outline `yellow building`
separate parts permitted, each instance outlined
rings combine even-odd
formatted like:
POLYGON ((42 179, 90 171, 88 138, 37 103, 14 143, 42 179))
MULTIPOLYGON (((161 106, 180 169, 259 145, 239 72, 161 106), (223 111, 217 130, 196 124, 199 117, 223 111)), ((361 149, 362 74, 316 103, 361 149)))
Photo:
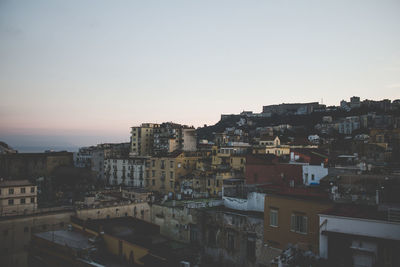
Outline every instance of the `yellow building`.
POLYGON ((259 144, 261 146, 268 146, 277 147, 281 145, 281 144, 280 140, 278 136, 275 137, 271 136, 265 136, 260 139, 259 144))
POLYGON ((195 170, 197 161, 201 158, 201 153, 197 152, 183 152, 180 151, 169 154, 168 156, 161 156, 153 157, 149 158, 146 164, 146 187, 148 190, 157 191, 163 193, 170 193, 168 192, 176 193, 180 192, 180 178, 185 176, 195 170))
POLYGON ((278 156, 289 155, 290 153, 290 147, 286 145, 281 145, 281 142, 278 136, 275 137, 271 136, 264 136, 258 141, 258 145, 254 146, 252 150, 253 155, 254 154, 272 154, 278 156))
POLYGON ((230 159, 230 165, 233 170, 235 170, 239 171, 244 174, 245 172, 246 159, 245 155, 240 155, 242 156, 231 156, 230 159))
POLYGON ((278 156, 289 155, 290 153, 290 147, 288 146, 273 147, 263 146, 255 146, 257 147, 253 147, 253 154, 272 154, 278 156))
POLYGON ((206 177, 205 185, 206 191, 210 194, 208 195, 216 197, 220 197, 222 196, 222 192, 223 180, 231 178, 235 178, 235 174, 230 171, 215 171, 213 175, 206 177))
POLYGON ((245 156, 248 150, 249 146, 222 146, 224 147, 213 146, 212 149, 212 167, 213 169, 220 168, 222 164, 223 165, 232 167, 234 169, 240 170, 240 168, 245 166, 245 156))
POLYGON ((154 137, 153 139, 154 133, 154 129, 158 128, 161 126, 159 124, 149 123, 144 123, 140 126, 132 127, 131 130, 131 148, 130 155, 135 156, 147 156, 152 155, 153 151, 153 145, 154 137))

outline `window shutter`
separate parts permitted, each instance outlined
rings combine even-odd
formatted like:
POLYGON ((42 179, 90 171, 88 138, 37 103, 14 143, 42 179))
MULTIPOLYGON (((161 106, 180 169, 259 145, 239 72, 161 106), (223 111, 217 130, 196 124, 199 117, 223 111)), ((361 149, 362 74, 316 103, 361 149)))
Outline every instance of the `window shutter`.
POLYGON ((291 217, 291 229, 290 227, 291 231, 295 231, 296 223, 296 219, 294 218, 296 218, 294 214, 292 214, 291 217))
POLYGON ((307 216, 302 216, 303 220, 303 227, 302 231, 303 233, 307 233, 308 231, 308 220, 307 216))

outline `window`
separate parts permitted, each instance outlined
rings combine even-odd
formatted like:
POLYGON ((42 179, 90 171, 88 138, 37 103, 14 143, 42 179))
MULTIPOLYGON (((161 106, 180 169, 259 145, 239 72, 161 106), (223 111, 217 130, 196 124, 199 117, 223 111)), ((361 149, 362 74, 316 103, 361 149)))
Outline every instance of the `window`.
POLYGON ((216 234, 214 230, 210 230, 209 232, 208 239, 208 244, 212 246, 216 245, 216 234))
POLYGON ((161 160, 161 169, 165 169, 165 161, 163 160, 161 160))
POLYGON ((14 200, 13 199, 9 199, 8 201, 8 205, 14 205, 14 200))
POLYGON ((198 230, 196 226, 192 225, 190 228, 190 239, 191 243, 197 243, 198 241, 198 230))
POLYGON ((170 161, 170 168, 173 168, 174 166, 174 162, 172 161, 170 161))
POLYGON ((155 167, 155 160, 152 160, 152 167, 155 167))
POLYGON ((219 187, 219 180, 217 178, 216 182, 216 186, 219 187))
POLYGON ((20 188, 20 193, 23 194, 25 193, 25 188, 20 188))
POLYGON ((257 182, 258 180, 258 173, 254 173, 254 182, 257 182))
POLYGON ((247 238, 247 258, 250 260, 255 260, 256 256, 256 248, 255 241, 256 243, 256 238, 255 234, 249 234, 247 238))
POLYGON ((152 186, 155 186, 155 179, 152 179, 152 186))
POLYGON ((14 194, 14 189, 13 188, 9 188, 8 192, 10 195, 14 194))
POLYGON ((274 227, 278 227, 278 210, 276 209, 270 209, 269 215, 270 217, 270 226, 274 227))
POLYGON ((235 247, 234 242, 235 242, 234 238, 234 234, 233 233, 229 233, 228 236, 227 244, 227 248, 229 251, 233 251, 235 247))
POLYGON ((21 198, 23 199, 20 199, 20 204, 25 204, 25 198, 21 198))
POLYGON ((311 180, 314 181, 315 179, 315 175, 313 173, 311 176, 311 180))
POLYGON ((302 215, 292 214, 291 217, 291 231, 295 232, 300 233, 306 234, 307 232, 308 219, 307 217, 302 215))
POLYGON ((173 179, 174 177, 172 170, 170 173, 170 179, 173 179))
POLYGON ((24 231, 25 233, 29 232, 29 227, 24 227, 24 231))
POLYGON ((31 203, 35 203, 35 198, 31 198, 31 203))
POLYGON ((152 177, 155 177, 155 172, 156 171, 152 170, 152 177))
POLYGON ((208 186, 210 186, 210 179, 208 179, 208 186))
POLYGON ((170 181, 170 188, 174 188, 174 184, 173 181, 170 181))

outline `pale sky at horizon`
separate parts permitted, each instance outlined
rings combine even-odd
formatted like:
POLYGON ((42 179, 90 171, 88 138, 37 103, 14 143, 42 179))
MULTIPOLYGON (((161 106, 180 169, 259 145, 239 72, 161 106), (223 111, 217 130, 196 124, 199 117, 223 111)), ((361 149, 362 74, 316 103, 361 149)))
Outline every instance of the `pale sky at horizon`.
POLYGON ((261 111, 263 105, 296 102, 322 101, 328 105, 338 105, 341 100, 356 95, 364 99, 400 99, 400 1, 307 1, 303 0, 295 1, 173 1, 99 1, 14 1, 0 0, 0 140, 21 144, 48 142, 53 144, 92 145, 101 142, 128 141, 130 127, 145 122, 160 122, 168 121, 197 126, 216 123, 222 114, 240 112, 244 110, 261 111))

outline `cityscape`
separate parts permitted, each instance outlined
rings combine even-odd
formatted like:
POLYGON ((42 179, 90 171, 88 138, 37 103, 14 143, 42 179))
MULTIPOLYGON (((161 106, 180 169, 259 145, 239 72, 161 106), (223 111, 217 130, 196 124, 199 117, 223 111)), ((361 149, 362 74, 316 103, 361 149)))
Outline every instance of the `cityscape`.
POLYGON ((400 0, 346 0, 246 0, 120 0, 116 1, 98 0, 0 0, 0 267, 129 267, 396 267, 400 266, 400 0))
POLYGON ((83 266, 352 266, 395 266, 399 265, 400 234, 400 100, 362 100, 355 95, 348 101, 344 100, 337 106, 328 106, 318 103, 291 103, 262 106, 262 112, 243 111, 237 114, 222 114, 219 122, 213 125, 196 128, 171 122, 158 123, 144 123, 131 127, 128 143, 107 143, 80 148, 78 152, 48 151, 41 153, 20 153, 5 143, 1 143, 0 168, 1 182, 0 231, 2 235, 1 266, 69 266, 74 263, 83 266))

